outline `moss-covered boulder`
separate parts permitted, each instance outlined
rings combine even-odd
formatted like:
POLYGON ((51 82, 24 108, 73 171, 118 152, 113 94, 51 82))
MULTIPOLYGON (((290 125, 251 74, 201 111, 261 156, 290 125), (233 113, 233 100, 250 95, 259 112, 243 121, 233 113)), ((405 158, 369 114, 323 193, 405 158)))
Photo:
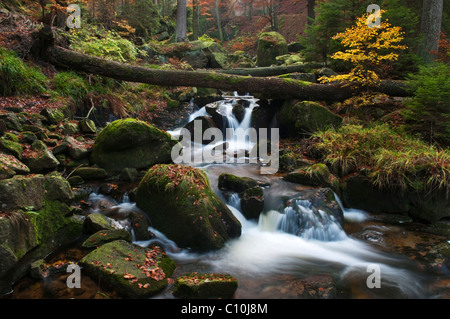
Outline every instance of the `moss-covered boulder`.
POLYGON ((80 263, 93 279, 98 281, 102 284, 115 289, 121 293, 127 298, 148 298, 163 290, 168 284, 168 279, 172 274, 176 266, 175 262, 167 256, 163 250, 157 246, 146 248, 133 244, 123 240, 117 240, 102 245, 88 254, 80 260, 80 263))
POLYGON ((308 101, 289 100, 285 102, 276 116, 279 123, 280 131, 280 136, 290 136, 307 135, 330 128, 339 128, 342 124, 343 119, 339 116, 333 113, 325 107, 316 102, 308 101))
POLYGON ((198 250, 209 250, 222 248, 228 239, 240 236, 242 226, 226 205, 211 189, 208 178, 205 173, 198 169, 188 166, 159 164, 152 167, 143 178, 137 189, 136 200, 137 206, 149 216, 152 226, 162 232, 170 239, 176 242, 178 246, 198 250))
POLYGON ((81 235, 83 222, 72 214, 69 204, 73 196, 70 186, 67 181, 58 175, 54 174, 49 176, 33 175, 28 177, 20 176, 0 181, 0 196, 1 210, 6 213, 0 216, 0 271, 0 293, 29 270, 30 263, 46 256, 57 247, 69 243, 81 235))
POLYGON ((187 299, 218 299, 216 298, 228 299, 232 298, 235 292, 238 287, 238 283, 237 279, 230 275, 226 274, 189 273, 177 278, 174 285, 173 294, 175 297, 187 299))
POLYGON ((93 163, 103 168, 109 172, 119 173, 125 168, 133 168, 140 169, 152 166, 157 163, 166 163, 171 162, 171 151, 176 142, 171 137, 168 133, 162 131, 143 121, 132 119, 116 120, 105 127, 97 136, 93 149, 91 158, 93 163))
POLYGON ((284 55, 288 53, 287 44, 285 39, 280 33, 276 32, 264 32, 259 35, 257 43, 257 56, 256 65, 261 67, 265 66, 269 66, 273 64, 277 64, 276 56, 284 55))
POLYGON ((361 174, 355 174, 345 179, 340 185, 340 190, 343 202, 346 206, 374 213, 388 213, 406 215, 411 217, 417 221, 431 223, 450 217, 450 198, 445 190, 438 190, 431 192, 424 190, 404 190, 397 186, 387 187, 381 187, 375 186, 372 179, 368 176, 361 174))

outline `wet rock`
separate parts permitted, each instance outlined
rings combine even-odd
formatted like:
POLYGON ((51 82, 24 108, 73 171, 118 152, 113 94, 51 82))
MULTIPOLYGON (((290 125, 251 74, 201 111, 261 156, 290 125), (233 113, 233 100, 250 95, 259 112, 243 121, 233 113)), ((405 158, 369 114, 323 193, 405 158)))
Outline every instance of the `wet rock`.
POLYGON ((172 292, 175 297, 187 299, 215 299, 219 298, 228 299, 232 298, 238 286, 238 280, 230 275, 224 274, 189 273, 191 274, 186 274, 177 278, 172 292))
POLYGON ((122 228, 124 227, 112 218, 106 216, 100 213, 92 213, 87 216, 84 223, 86 229, 91 232, 95 232, 103 230, 124 229, 122 228))
POLYGON ((224 173, 219 176, 218 183, 219 189, 224 190, 229 190, 234 191, 239 193, 244 191, 247 189, 252 188, 258 186, 258 182, 255 180, 251 178, 247 177, 240 177, 232 174, 224 173))
POLYGON ((241 206, 242 214, 248 219, 253 219, 258 220, 259 215, 264 209, 264 193, 261 187, 257 186, 245 190, 239 194, 241 201, 241 206))
POLYGON ((135 211, 131 211, 128 217, 130 221, 131 228, 132 228, 134 232, 135 238, 138 241, 145 240, 149 240, 152 236, 152 234, 148 231, 149 225, 148 221, 146 217, 143 213, 135 211))
POLYGON ((140 169, 148 167, 157 163, 164 163, 171 162, 171 154, 172 148, 177 142, 171 139, 170 135, 142 121, 130 119, 124 120, 117 120, 107 126, 98 134, 93 148, 91 160, 100 167, 104 168, 108 172, 120 173, 125 168, 133 168, 140 169))
POLYGON ((99 278, 100 283, 116 289, 127 298, 148 298, 162 291, 168 284, 168 279, 172 274, 176 266, 174 261, 168 257, 160 247, 144 248, 133 244, 123 240, 117 240, 103 245, 94 250, 81 259, 80 263, 92 278, 99 278))
POLYGON ((303 190, 296 195, 287 200, 284 211, 282 215, 282 220, 279 225, 281 230, 295 235, 309 239, 316 239, 326 241, 332 241, 344 239, 346 236, 343 230, 344 222, 343 210, 335 198, 334 192, 328 188, 319 188, 317 189, 311 189, 303 190))
POLYGON ((181 247, 188 247, 194 250, 204 250, 219 249, 223 247, 228 239, 239 237, 241 233, 241 224, 222 201, 211 189, 208 178, 201 170, 189 166, 173 165, 163 165, 159 164, 152 167, 147 173, 139 185, 136 196, 136 205, 149 216, 152 226, 162 232, 181 247))
POLYGON ((202 144, 207 144, 211 143, 211 139, 203 139, 204 133, 207 129, 212 128, 217 128, 212 118, 208 116, 202 116, 198 117, 194 120, 186 124, 184 127, 186 129, 190 132, 191 140, 192 141, 196 141, 196 134, 200 137, 199 141, 200 140, 202 144), (196 130, 197 127, 201 129, 202 130, 196 130))
POLYGON ((101 230, 95 233, 90 236, 83 242, 82 247, 87 248, 94 248, 104 244, 110 242, 117 240, 124 240, 128 242, 132 242, 131 234, 127 231, 123 229, 104 229, 106 230, 101 230))
POLYGON ((241 201, 241 211, 244 216, 249 219, 258 219, 259 215, 264 209, 264 193, 262 189, 257 181, 251 178, 247 177, 240 177, 232 174, 224 173, 219 176, 218 183, 219 189, 228 191, 232 191, 238 193, 241 201))

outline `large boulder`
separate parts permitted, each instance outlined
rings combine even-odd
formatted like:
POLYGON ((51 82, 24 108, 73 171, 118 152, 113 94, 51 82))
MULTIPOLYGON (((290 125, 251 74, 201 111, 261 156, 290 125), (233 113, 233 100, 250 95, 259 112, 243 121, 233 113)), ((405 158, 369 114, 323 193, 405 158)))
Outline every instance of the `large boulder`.
POLYGON ((66 180, 57 174, 45 175, 20 176, 0 181, 0 201, 1 209, 5 214, 0 215, 0 265, 0 294, 8 289, 9 285, 25 274, 29 269, 30 263, 46 256, 58 246, 66 244, 74 240, 81 235, 83 222, 72 215, 69 204, 74 197, 70 186, 66 180))
POLYGON ((93 163, 99 166, 109 172, 115 173, 119 173, 125 168, 133 168, 140 169, 152 166, 157 163, 164 163, 171 162, 171 152, 172 148, 176 143, 167 132, 162 131, 143 121, 132 119, 116 120, 105 127, 97 136, 93 149, 91 158, 93 163))
POLYGON ((362 174, 358 174, 347 177, 341 184, 340 189, 343 203, 348 207, 359 209, 374 213, 386 213, 406 215, 418 221, 432 223, 444 218, 450 217, 450 198, 445 191, 437 191, 430 193, 426 191, 408 190, 403 190, 398 187, 386 188, 381 188, 374 185, 372 179, 362 174))
POLYGON ((339 128, 342 124, 343 119, 330 111, 325 107, 316 102, 308 101, 289 100, 284 103, 276 117, 279 123, 280 131, 280 135, 285 136, 309 135, 329 128, 339 128))
POLYGON ((95 249, 80 260, 80 264, 84 267, 91 277, 97 279, 103 285, 116 289, 127 298, 148 298, 155 295, 162 290, 168 285, 168 280, 174 271, 176 266, 174 261, 166 255, 163 249, 157 246, 145 248, 131 243, 125 240, 116 240, 111 242, 104 244, 95 249))
POLYGON ((261 67, 273 65, 276 65, 277 63, 276 57, 279 56, 284 55, 288 53, 287 44, 285 39, 280 33, 272 31, 274 32, 265 32, 261 33, 258 39, 257 46, 257 56, 256 65, 261 67))
POLYGON ((200 170, 189 166, 158 164, 150 169, 139 184, 136 196, 137 206, 149 216, 152 226, 162 232, 170 239, 174 241, 178 246, 195 250, 209 250, 222 248, 228 239, 239 237, 241 233, 241 224, 225 204, 213 191, 210 186, 208 177, 200 170))

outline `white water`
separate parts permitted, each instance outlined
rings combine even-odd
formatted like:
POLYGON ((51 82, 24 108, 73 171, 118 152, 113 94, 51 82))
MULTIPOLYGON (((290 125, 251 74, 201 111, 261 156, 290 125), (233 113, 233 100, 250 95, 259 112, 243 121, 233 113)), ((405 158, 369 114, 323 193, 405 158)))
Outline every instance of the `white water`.
MULTIPOLYGON (((410 263, 396 256, 392 256, 377 250, 372 246, 362 241, 349 237, 338 223, 331 217, 320 211, 315 213, 307 202, 299 200, 294 205, 279 209, 280 204, 285 198, 297 193, 296 187, 275 177, 257 175, 255 165, 243 164, 212 164, 203 167, 207 173, 216 192, 221 197, 220 191, 216 188, 218 175, 222 172, 231 172, 239 176, 246 176, 261 180, 269 181, 270 187, 264 190, 266 211, 261 214, 258 221, 247 220, 240 212, 240 203, 237 195, 232 196, 227 203, 230 209, 242 224, 242 233, 239 238, 228 241, 223 249, 211 253, 198 254, 179 248, 162 234, 158 233, 159 239, 169 247, 167 254, 176 261, 178 265, 192 265, 194 272, 197 267, 211 271, 229 273, 240 279, 272 277, 278 275, 305 276, 324 273, 337 275, 344 281, 376 298, 391 298, 404 297, 415 298, 425 296, 423 278, 412 268, 410 263), (381 288, 375 289, 368 288, 366 281, 371 272, 367 271, 374 265, 379 266, 381 277, 381 288)), ((229 101, 221 104, 222 110, 227 116, 227 126, 235 129, 250 127, 251 112, 256 105, 253 101, 247 109, 244 118, 240 124, 232 113, 232 105, 229 101)), ((344 208, 339 198, 335 196, 343 212, 345 222, 358 223, 369 219, 369 215, 364 211, 344 208)), ((248 148, 247 141, 227 139, 232 149, 248 148)), ((192 114, 192 119, 205 113, 204 108, 192 114)), ((253 291, 251 297, 258 297, 258 291, 253 291)), ((273 298, 283 298, 282 294, 273 298)))

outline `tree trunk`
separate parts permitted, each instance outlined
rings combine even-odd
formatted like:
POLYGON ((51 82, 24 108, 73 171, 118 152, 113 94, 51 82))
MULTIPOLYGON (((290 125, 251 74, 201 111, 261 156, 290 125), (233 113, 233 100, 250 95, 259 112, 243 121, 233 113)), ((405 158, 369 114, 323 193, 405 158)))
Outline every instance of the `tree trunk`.
POLYGON ((177 0, 177 8, 176 29, 176 42, 184 42, 186 39, 187 19, 186 8, 186 0, 177 0))
POLYGON ((315 10, 314 12, 315 6, 315 0, 308 0, 307 5, 307 12, 308 22, 307 20, 308 25, 312 25, 315 18, 315 10))
POLYGON ((422 14, 421 27, 421 32, 424 36, 423 47, 420 51, 420 55, 424 60, 425 64, 431 62, 436 56, 438 49, 442 18, 443 8, 443 0, 423 0, 422 14))
POLYGON ((253 68, 237 68, 229 70, 216 70, 216 72, 221 73, 238 75, 247 76, 262 77, 275 76, 292 73, 306 73, 311 72, 315 69, 322 68, 322 64, 316 63, 308 63, 300 65, 278 66, 274 66, 253 68))
POLYGON ((219 6, 219 0, 215 0, 215 10, 217 22, 218 31, 219 35, 219 39, 222 43, 223 39, 223 35, 221 23, 220 9, 219 6))
MULTIPOLYGON (((124 81, 146 83, 154 85, 169 86, 175 87, 180 86, 214 88, 229 91, 237 91, 242 94, 248 93, 257 94, 262 98, 296 98, 306 100, 329 101, 340 101, 350 97, 363 88, 351 89, 350 87, 335 83, 331 84, 314 84, 306 85, 302 82, 290 79, 284 79, 273 77, 257 77, 223 74, 212 72, 159 70, 120 63, 72 51, 55 45, 50 45, 43 55, 53 64, 57 66, 87 73, 100 75, 124 81)), ((389 94, 394 93, 395 96, 405 96, 409 94, 403 82, 391 81, 372 89, 389 94)))
POLYGON ((192 36, 194 41, 197 40, 198 40, 199 34, 198 30, 199 28, 199 10, 198 1, 200 0, 193 0, 193 4, 192 9, 193 10, 192 23, 193 34, 192 36))

